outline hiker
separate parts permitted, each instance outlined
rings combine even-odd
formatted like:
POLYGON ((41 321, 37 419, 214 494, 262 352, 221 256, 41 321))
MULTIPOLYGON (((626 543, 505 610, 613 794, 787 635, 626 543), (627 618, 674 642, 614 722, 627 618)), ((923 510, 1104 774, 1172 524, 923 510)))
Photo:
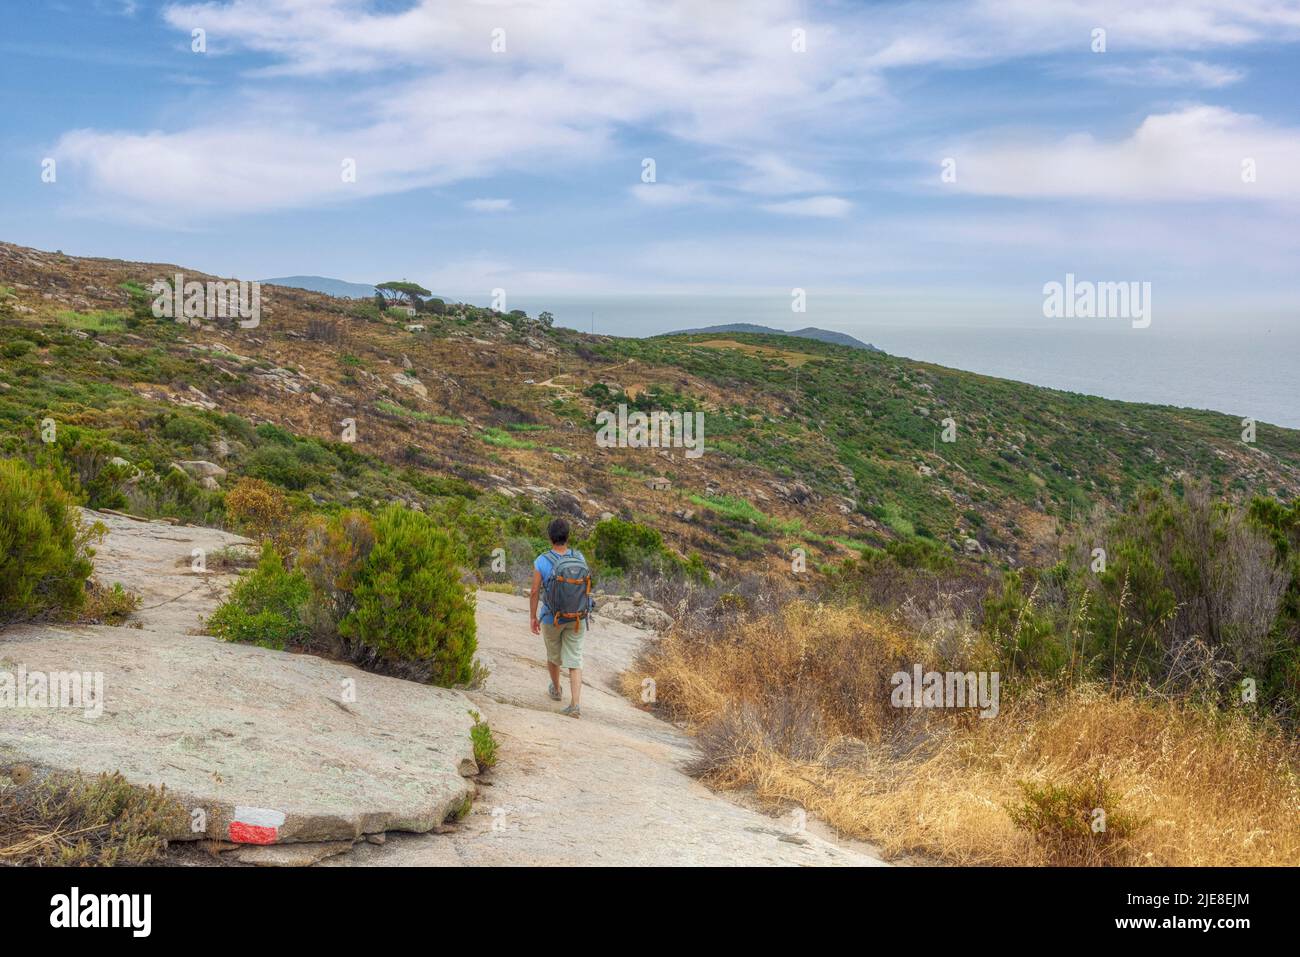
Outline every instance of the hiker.
POLYGON ((550 681, 547 694, 554 701, 563 701, 560 680, 561 667, 569 669, 571 701, 560 713, 576 718, 581 718, 580 699, 582 670, 582 643, 589 625, 589 614, 593 606, 590 596, 591 579, 589 570, 582 552, 568 548, 569 524, 562 518, 555 518, 548 527, 548 537, 553 547, 535 559, 530 601, 530 631, 544 637, 550 681))

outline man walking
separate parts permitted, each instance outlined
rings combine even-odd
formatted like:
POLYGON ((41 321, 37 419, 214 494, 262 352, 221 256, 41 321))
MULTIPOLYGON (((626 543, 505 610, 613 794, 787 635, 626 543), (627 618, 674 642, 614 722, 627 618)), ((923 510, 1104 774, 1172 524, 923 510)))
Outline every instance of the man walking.
POLYGON ((581 718, 580 700, 582 671, 582 644, 591 607, 590 591, 591 579, 587 564, 581 552, 568 548, 569 524, 562 518, 556 518, 548 526, 548 535, 552 548, 535 559, 530 601, 530 626, 533 634, 542 634, 545 642, 550 683, 548 694, 552 700, 562 701, 560 673, 562 667, 569 670, 571 701, 560 713, 576 718, 581 718))

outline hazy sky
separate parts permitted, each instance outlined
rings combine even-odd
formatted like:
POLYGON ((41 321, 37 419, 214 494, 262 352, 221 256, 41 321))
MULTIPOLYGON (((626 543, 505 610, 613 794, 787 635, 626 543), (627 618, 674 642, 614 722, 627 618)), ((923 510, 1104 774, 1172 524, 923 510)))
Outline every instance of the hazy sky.
POLYGON ((787 297, 794 286, 817 298, 862 295, 881 306, 881 321, 1040 320, 1041 286, 1068 273, 1100 281, 1151 281, 1156 322, 1293 320, 1300 284, 1300 2, 1013 0, 1009 2, 871 3, 579 0, 548 4, 264 0, 189 4, 89 0, 32 4, 7 17, 0 56, 0 239, 78 254, 173 262, 246 278, 308 273, 369 282, 409 277, 443 294, 486 303, 493 287, 527 300, 670 292, 787 297), (42 182, 44 159, 55 160, 56 181, 42 182), (194 30, 205 30, 206 52, 195 52, 194 30), (643 182, 644 160, 654 160, 655 182, 643 182))

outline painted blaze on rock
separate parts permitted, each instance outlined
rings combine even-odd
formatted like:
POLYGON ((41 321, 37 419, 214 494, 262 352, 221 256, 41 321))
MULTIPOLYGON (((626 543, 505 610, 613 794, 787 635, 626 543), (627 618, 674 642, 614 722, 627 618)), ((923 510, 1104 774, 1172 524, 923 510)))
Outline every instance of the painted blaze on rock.
POLYGON ((285 820, 285 814, 279 810, 241 806, 237 806, 228 830, 229 837, 232 842, 264 845, 276 843, 279 837, 279 831, 285 820))

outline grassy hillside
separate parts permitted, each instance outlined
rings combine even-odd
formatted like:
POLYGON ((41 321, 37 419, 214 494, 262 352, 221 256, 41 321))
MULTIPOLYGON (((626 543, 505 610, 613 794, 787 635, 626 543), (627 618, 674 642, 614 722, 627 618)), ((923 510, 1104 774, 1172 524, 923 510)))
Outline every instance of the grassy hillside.
POLYGON ((558 510, 588 530, 605 515, 652 525, 681 556, 698 553, 711 570, 728 574, 782 567, 796 545, 809 551, 809 567, 894 541, 924 539, 989 564, 1022 563, 1051 552, 1063 519, 1128 500, 1143 484, 1202 476, 1228 496, 1263 494, 1289 499, 1300 493, 1300 432, 1260 425, 1257 445, 1242 444, 1238 420, 1227 415, 1111 401, 1004 381, 857 349, 782 336, 698 334, 640 340, 587 335, 462 304, 419 317, 296 289, 263 287, 263 322, 250 330, 225 320, 195 327, 152 317, 147 287, 182 270, 188 280, 213 278, 181 267, 72 257, 0 244, 0 454, 35 457, 52 452, 39 440, 42 420, 57 422, 63 455, 99 504, 193 520, 222 521, 222 489, 240 474, 264 478, 318 509, 400 502, 439 514, 460 529, 477 564, 509 536, 537 537, 544 516, 558 510), (621 402, 643 409, 704 410, 706 454, 694 460, 677 450, 596 448, 594 415, 621 402), (177 474, 172 461, 210 459, 230 472, 212 489, 177 474), (124 486, 102 470, 116 456, 146 474, 124 486), (943 419, 955 421, 956 442, 942 442, 943 419), (654 476, 670 480, 668 490, 647 487, 654 476), (355 441, 345 441, 345 419, 355 423, 355 441))

